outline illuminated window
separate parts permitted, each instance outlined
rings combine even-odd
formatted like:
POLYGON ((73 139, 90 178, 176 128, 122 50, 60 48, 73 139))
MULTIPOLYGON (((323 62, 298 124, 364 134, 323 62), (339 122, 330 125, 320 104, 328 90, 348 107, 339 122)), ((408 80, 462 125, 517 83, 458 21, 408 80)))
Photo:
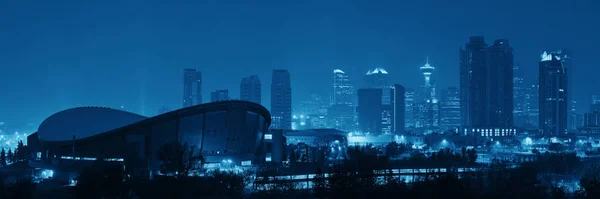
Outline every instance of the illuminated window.
POLYGON ((265 134, 264 137, 265 140, 271 140, 272 138, 272 134, 265 134))

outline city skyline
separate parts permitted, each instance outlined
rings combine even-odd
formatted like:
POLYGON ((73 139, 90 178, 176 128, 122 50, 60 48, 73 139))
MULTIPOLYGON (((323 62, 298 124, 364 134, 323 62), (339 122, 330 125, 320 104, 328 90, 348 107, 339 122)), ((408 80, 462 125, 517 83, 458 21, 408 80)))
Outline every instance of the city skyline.
POLYGON ((584 112, 591 99, 590 94, 599 93, 594 76, 594 48, 597 41, 591 15, 598 2, 567 3, 563 1, 519 2, 519 7, 507 2, 492 4, 476 1, 457 2, 454 6, 474 8, 463 14, 452 10, 431 7, 433 0, 424 3, 390 4, 386 6, 369 3, 350 5, 328 2, 320 4, 309 2, 304 4, 280 3, 280 10, 273 10, 263 5, 248 5, 265 13, 247 18, 250 11, 242 6, 213 3, 206 5, 144 5, 128 2, 118 9, 103 3, 79 3, 67 5, 64 13, 50 11, 56 6, 40 4, 32 6, 19 2, 7 2, 7 6, 0 7, 0 24, 7 29, 1 33, 2 52, 0 56, 0 89, 5 97, 0 100, 0 121, 8 123, 36 124, 55 112, 78 106, 106 106, 152 116, 162 105, 177 109, 182 106, 181 70, 185 68, 194 68, 202 73, 202 94, 205 103, 213 90, 226 88, 232 93, 239 93, 239 79, 254 74, 263 79, 263 106, 270 107, 270 77, 270 71, 275 68, 288 69, 294 78, 292 82, 294 108, 313 93, 330 95, 330 85, 332 69, 339 68, 349 74, 352 85, 361 85, 363 73, 378 66, 384 68, 390 73, 391 83, 398 83, 407 88, 416 88, 423 82, 418 69, 427 55, 436 67, 436 82, 439 88, 458 86, 458 63, 456 51, 469 36, 476 35, 510 40, 515 56, 526 76, 525 85, 534 84, 537 80, 529 77, 536 75, 539 54, 546 49, 568 48, 576 55, 574 59, 575 75, 579 77, 573 86, 578 103, 583 105, 578 111, 584 112), (452 16, 452 21, 441 21, 436 16, 418 16, 413 22, 402 19, 415 19, 414 12, 398 12, 398 9, 431 12, 452 16), (26 15, 31 11, 44 15, 44 25, 40 25, 26 15), (542 15, 549 10, 559 10, 567 17, 542 15), (297 13, 311 11, 309 15, 301 17, 286 15, 287 12, 297 13), (504 16, 500 8, 511 9, 514 15, 504 16), (491 18, 471 21, 482 13, 491 18), (178 23, 161 22, 161 17, 178 23), (354 13, 354 6, 358 6, 362 9, 354 13), (197 22, 191 18, 207 18, 197 22), (560 29, 554 28, 556 23, 562 24, 560 29), (92 15, 97 12, 114 14, 92 15), (270 16, 283 16, 276 20, 270 16), (214 33, 204 28, 213 28, 214 33))

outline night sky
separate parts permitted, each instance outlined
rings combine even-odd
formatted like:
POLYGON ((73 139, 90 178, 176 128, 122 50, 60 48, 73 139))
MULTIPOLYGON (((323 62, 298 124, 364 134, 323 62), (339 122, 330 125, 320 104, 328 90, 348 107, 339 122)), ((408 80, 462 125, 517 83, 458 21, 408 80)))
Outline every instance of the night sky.
POLYGON ((163 104, 177 110, 182 104, 182 68, 196 68, 203 72, 204 101, 211 99, 209 93, 217 89, 229 89, 231 97, 238 98, 240 81, 243 77, 258 74, 263 84, 263 105, 270 109, 270 86, 272 69, 289 69, 291 76, 294 108, 312 93, 330 95, 333 69, 339 68, 347 72, 357 85, 361 85, 362 77, 369 68, 380 67, 386 68, 396 82, 412 88, 424 83, 418 68, 425 63, 426 56, 436 68, 433 76, 439 89, 450 86, 458 86, 458 50, 473 35, 484 35, 488 44, 499 38, 509 39, 514 51, 515 59, 526 72, 525 82, 530 83, 537 81, 539 55, 543 50, 564 47, 573 52, 575 98, 587 107, 591 93, 600 93, 597 80, 600 70, 597 59, 600 45, 600 0, 508 0, 496 1, 474 0, 409 0, 405 1, 345 0, 334 1, 316 0, 275 0, 271 1, 253 0, 242 1, 224 0, 207 1, 197 0, 185 2, 143 0, 54 1, 0 0, 0 122, 37 125, 54 112, 77 106, 95 105, 117 108, 123 105, 127 111, 153 116, 163 104))

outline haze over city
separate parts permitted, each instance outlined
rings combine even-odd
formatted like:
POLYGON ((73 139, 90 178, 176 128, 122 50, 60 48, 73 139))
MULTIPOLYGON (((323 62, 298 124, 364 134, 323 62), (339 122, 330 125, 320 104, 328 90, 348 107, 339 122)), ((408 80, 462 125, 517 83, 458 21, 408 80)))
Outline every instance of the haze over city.
POLYGON ((177 109, 181 108, 182 84, 182 69, 195 68, 203 73, 203 93, 205 102, 209 101, 210 92, 219 89, 228 89, 232 98, 239 98, 239 85, 242 77, 258 74, 263 86, 263 106, 270 108, 270 90, 272 69, 286 69, 290 71, 292 90, 292 107, 296 109, 300 101, 307 100, 313 92, 327 97, 331 96, 332 70, 336 68, 344 70, 350 77, 356 88, 360 88, 364 74, 371 68, 383 67, 389 72, 392 82, 414 88, 422 84, 419 67, 425 64, 426 56, 436 69, 433 75, 439 89, 458 85, 458 50, 474 35, 484 36, 489 44, 496 39, 508 39, 514 50, 514 59, 524 71, 526 82, 530 84, 537 81, 538 62, 542 51, 563 48, 571 50, 573 58, 574 96, 581 104, 589 104, 591 94, 599 93, 596 75, 600 74, 596 59, 600 21, 595 13, 600 6, 600 2, 592 0, 528 0, 489 1, 471 0, 446 2, 442 1, 425 0, 417 1, 273 1, 55 1, 48 2, 2 1, 0 5, 0 121, 17 125, 31 124, 33 130, 48 116, 61 110, 79 106, 102 106, 118 108, 148 116, 156 115, 161 106, 177 109))

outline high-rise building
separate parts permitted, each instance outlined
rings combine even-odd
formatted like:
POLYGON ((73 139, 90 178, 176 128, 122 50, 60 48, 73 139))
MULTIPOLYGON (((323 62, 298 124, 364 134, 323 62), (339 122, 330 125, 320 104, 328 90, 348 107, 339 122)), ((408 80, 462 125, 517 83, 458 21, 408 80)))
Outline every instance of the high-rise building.
MULTIPOLYGON (((568 113, 567 126, 568 130, 574 130, 583 125, 583 116, 577 113, 577 106, 578 104, 575 98, 573 98, 573 85, 574 78, 567 77, 567 99, 570 101, 567 101, 568 113)), ((567 49, 558 49, 550 52, 550 54, 553 54, 562 62, 562 66, 570 72, 566 75, 573 74, 573 64, 572 62, 571 51, 567 49)))
POLYGON ((196 69, 184 69, 183 86, 183 107, 187 107, 199 104, 203 103, 202 102, 202 93, 201 95, 202 89, 201 90, 202 81, 201 71, 196 71, 196 69))
POLYGON ((364 77, 365 85, 366 88, 389 88, 391 85, 389 81, 389 75, 387 71, 385 69, 381 68, 376 68, 368 71, 364 77))
POLYGON ((454 130, 461 126, 461 120, 460 115, 461 117, 460 94, 458 88, 454 87, 450 87, 441 91, 440 115, 440 126, 445 130, 454 130))
POLYGON ((290 73, 286 70, 276 70, 278 69, 272 71, 271 96, 271 109, 272 121, 271 128, 276 129, 282 129, 287 130, 291 129, 292 121, 292 92, 290 80, 290 73))
POLYGON ((465 48, 460 50, 460 67, 461 119, 463 119, 463 126, 492 128, 513 126, 513 70, 514 63, 512 49, 509 44, 508 40, 503 39, 495 40, 493 45, 488 47, 482 36, 473 36, 465 46, 465 48))
MULTIPOLYGON (((305 128, 325 128, 332 127, 327 125, 327 124, 332 122, 327 121, 328 114, 330 103, 327 98, 317 94, 311 94, 309 100, 301 101, 299 110, 294 110, 293 114, 298 115, 307 115, 305 128)), ((339 128, 340 130, 343 128, 339 128)), ((354 112, 354 110, 351 111, 354 112)))
POLYGON ((335 69, 333 72, 333 104, 345 104, 352 105, 354 102, 355 95, 354 94, 354 89, 350 81, 350 79, 348 75, 343 71, 339 69, 335 69))
POLYGON ((393 87, 387 88, 380 88, 358 89, 358 105, 357 109, 358 115, 359 130, 363 133, 380 134, 403 133, 405 124, 405 91, 404 87, 396 83, 393 87))
POLYGON ((355 114, 354 101, 355 97, 354 90, 349 77, 345 72, 339 69, 335 69, 333 72, 333 88, 332 103, 328 110, 328 114, 330 126, 337 129, 347 131, 351 131, 355 130, 355 114))
POLYGON ((514 106, 513 113, 513 122, 515 126, 524 127, 525 123, 527 119, 525 111, 527 102, 525 99, 526 88, 524 84, 523 71, 519 69, 519 65, 518 63, 513 66, 513 102, 514 106))
POLYGON ((224 101, 228 100, 230 99, 228 94, 228 90, 224 89, 220 90, 217 90, 213 92, 211 92, 211 102, 224 101))
POLYGON ((600 95, 592 95, 592 99, 589 112, 600 112, 600 95))
POLYGON ((370 88, 368 89, 359 89, 357 93, 358 95, 358 104, 357 108, 359 128, 360 132, 365 133, 379 134, 382 130, 382 114, 383 110, 382 101, 382 88, 370 88))
POLYGON ((253 76, 246 77, 242 79, 240 86, 240 99, 246 101, 255 102, 253 103, 261 104, 261 92, 262 94, 261 83, 259 77, 256 75, 251 75, 253 76))
POLYGON ((544 136, 561 136, 567 134, 567 123, 568 113, 567 102, 568 85, 567 74, 568 70, 564 67, 560 57, 556 54, 544 52, 541 60, 539 64, 539 107, 540 111, 539 128, 541 132, 544 136))
POLYGON ((392 92, 393 99, 391 103, 393 107, 393 132, 397 134, 401 134, 404 133, 405 123, 406 120, 405 115, 405 111, 406 107, 405 104, 406 100, 405 98, 406 94, 405 89, 404 87, 396 83, 393 87, 393 94, 392 92))
POLYGON ((591 104, 600 104, 600 95, 596 94, 594 94, 593 96, 592 94, 592 99, 591 104))
POLYGON ((462 126, 473 127, 487 127, 486 120, 487 106, 486 102, 487 90, 486 84, 487 66, 487 45, 484 40, 484 36, 472 36, 459 53, 460 59, 460 78, 461 118, 463 122, 462 126))
POLYGON ((486 91, 486 104, 488 105, 486 123, 490 127, 513 127, 513 75, 514 61, 512 49, 509 44, 509 41, 504 39, 499 39, 494 41, 494 44, 487 49, 488 58, 486 73, 486 91))
POLYGON ((405 93, 405 127, 408 128, 415 128, 417 123, 415 113, 415 107, 416 109, 415 100, 415 93, 414 89, 410 88, 406 88, 405 93))
POLYGON ((525 129, 539 129, 539 85, 535 84, 536 85, 531 85, 524 90, 525 101, 524 116, 526 119, 524 125, 525 129))

